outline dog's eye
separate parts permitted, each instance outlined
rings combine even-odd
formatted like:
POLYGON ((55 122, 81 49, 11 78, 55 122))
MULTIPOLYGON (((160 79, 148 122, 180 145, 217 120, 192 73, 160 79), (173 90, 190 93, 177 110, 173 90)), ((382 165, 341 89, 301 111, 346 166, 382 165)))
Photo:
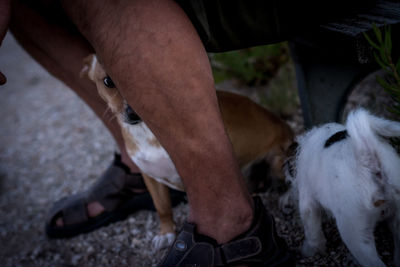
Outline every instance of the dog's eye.
POLYGON ((109 88, 115 88, 115 85, 111 78, 108 76, 104 78, 103 81, 104 85, 109 88))

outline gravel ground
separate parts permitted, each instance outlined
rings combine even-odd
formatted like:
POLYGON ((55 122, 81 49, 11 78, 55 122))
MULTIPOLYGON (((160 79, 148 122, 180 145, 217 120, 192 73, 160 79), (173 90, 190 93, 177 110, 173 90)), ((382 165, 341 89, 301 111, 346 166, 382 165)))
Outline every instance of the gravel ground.
MULTIPOLYGON (((15 42, 9 35, 0 50, 0 68, 8 77, 8 84, 0 89, 0 110, 3 115, 0 119, 0 260, 2 266, 153 266, 161 259, 166 250, 154 252, 151 247, 151 239, 156 234, 158 223, 154 212, 140 211, 125 220, 103 228, 95 232, 64 240, 48 240, 43 232, 46 213, 54 201, 71 194, 87 189, 109 164, 116 148, 110 135, 98 119, 73 92, 50 76, 29 57, 15 42)), ((304 259, 298 253, 303 237, 303 232, 296 211, 286 215, 277 210, 278 192, 268 192, 261 195, 265 204, 269 207, 276 219, 280 234, 285 237, 289 245, 297 254, 298 266, 355 266, 354 260, 342 243, 335 227, 330 219, 324 223, 325 232, 328 238, 328 250, 326 254, 304 259)), ((378 248, 385 262, 391 262, 392 242, 384 226, 377 229, 378 248)), ((179 227, 185 219, 188 211, 187 204, 174 208, 175 219, 179 227)), ((352 106, 363 98, 367 105, 377 100, 376 93, 367 94, 363 93, 353 96, 352 106)), ((298 132, 302 132, 300 111, 289 122, 298 132)), ((375 92, 372 77, 363 84, 361 91, 375 92)))

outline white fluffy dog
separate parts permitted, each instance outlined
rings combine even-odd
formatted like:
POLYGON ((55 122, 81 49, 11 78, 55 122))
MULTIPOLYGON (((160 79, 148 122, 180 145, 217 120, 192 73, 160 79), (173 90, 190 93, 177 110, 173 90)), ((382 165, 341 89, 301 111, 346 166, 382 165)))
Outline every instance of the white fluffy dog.
POLYGON ((299 211, 304 226, 305 236, 302 252, 304 256, 311 256, 318 252, 323 252, 325 248, 325 240, 321 226, 321 207, 334 217, 342 239, 352 254, 362 266, 386 266, 379 257, 375 246, 374 235, 374 229, 378 221, 386 219, 393 234, 395 246, 394 261, 396 266, 400 266, 400 158, 392 146, 382 138, 387 137, 400 136, 400 123, 379 118, 372 115, 363 109, 358 109, 350 114, 345 125, 330 123, 313 129, 297 138, 298 146, 294 156, 286 163, 286 171, 287 177, 292 183, 292 190, 299 202, 299 211))

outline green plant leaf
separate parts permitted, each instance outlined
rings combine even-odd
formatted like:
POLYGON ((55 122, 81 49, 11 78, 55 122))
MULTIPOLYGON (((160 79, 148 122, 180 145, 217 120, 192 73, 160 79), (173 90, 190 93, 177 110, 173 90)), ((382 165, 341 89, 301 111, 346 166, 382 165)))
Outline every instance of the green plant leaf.
POLYGON ((279 68, 289 60, 289 54, 287 44, 283 43, 256 47, 241 50, 222 53, 209 54, 214 72, 215 79, 217 83, 226 79, 235 79, 241 83, 251 86, 254 85, 265 84, 269 82, 269 80, 275 76, 279 68))
POLYGON ((390 26, 386 26, 388 27, 385 27, 385 46, 388 58, 389 57, 391 56, 392 46, 391 34, 391 30, 390 26))
POLYGON ((373 41, 372 40, 368 35, 368 34, 364 32, 363 34, 366 39, 371 46, 378 50, 380 50, 380 46, 373 41))
POLYGON ((384 86, 387 86, 383 88, 386 90, 384 91, 386 91, 394 97, 399 99, 397 100, 400 100, 400 96, 397 94, 399 94, 399 90, 396 86, 388 84, 384 86))
POLYGON ((383 47, 379 50, 380 54, 380 58, 383 63, 387 66, 388 66, 389 62, 388 56, 385 50, 386 50, 385 47, 383 47))
POLYGON ((386 88, 388 85, 386 81, 380 76, 379 77, 377 74, 376 79, 380 86, 382 87, 386 89, 386 88))
POLYGON ((379 43, 382 44, 382 34, 380 30, 374 22, 372 25, 373 26, 373 30, 375 34, 375 36, 376 36, 379 43))
POLYGON ((381 67, 383 69, 386 71, 388 71, 388 67, 387 64, 386 64, 383 62, 382 61, 376 53, 374 53, 374 56, 376 61, 381 67))
POLYGON ((387 80, 382 77, 378 75, 376 77, 377 82, 385 89, 391 91, 395 90, 394 91, 396 92, 396 88, 393 88, 393 87, 387 80))

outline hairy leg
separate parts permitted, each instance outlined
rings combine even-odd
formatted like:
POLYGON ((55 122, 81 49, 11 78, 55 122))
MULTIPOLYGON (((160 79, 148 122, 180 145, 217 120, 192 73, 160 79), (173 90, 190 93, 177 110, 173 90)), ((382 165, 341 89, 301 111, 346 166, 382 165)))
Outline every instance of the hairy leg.
POLYGON ((299 210, 302 221, 303 222, 305 239, 302 248, 302 254, 307 257, 314 256, 317 252, 324 253, 325 249, 326 240, 322 228, 322 213, 319 204, 314 201, 309 193, 310 192, 302 191, 299 194, 299 210))
POLYGON ((394 262, 395 266, 400 266, 400 205, 398 201, 395 207, 395 211, 393 216, 389 221, 389 226, 391 230, 393 236, 394 244, 394 262))
MULTIPOLYGON (((53 75, 71 88, 95 113, 103 122, 110 131, 120 149, 123 162, 130 167, 133 172, 139 171, 127 154, 119 126, 115 119, 105 116, 107 107, 105 102, 100 98, 93 83, 86 79, 80 78, 79 74, 83 64, 82 59, 92 52, 93 54, 93 49, 79 33, 73 24, 68 21, 67 17, 62 17, 63 13, 57 14, 46 13, 46 6, 41 6, 40 2, 35 2, 34 7, 21 1, 13 1, 13 10, 11 23, 10 27, 14 36, 29 54, 47 70, 53 75)), ((95 217, 105 209, 98 202, 93 202, 88 205, 89 216, 95 217)), ((62 221, 58 220, 58 225, 62 225, 62 221)))
POLYGON ((247 191, 222 122, 215 93, 214 83, 207 55, 194 28, 184 13, 174 1, 168 0, 109 1, 103 0, 79 1, 63 1, 64 7, 67 13, 94 48, 101 62, 128 102, 149 126, 169 153, 185 185, 191 209, 190 220, 198 224, 198 232, 214 237, 220 242, 225 242, 248 229, 252 220, 252 201, 247 191))
POLYGON ((335 215, 337 225, 341 238, 349 250, 361 266, 381 267, 386 266, 380 258, 376 248, 374 233, 377 219, 376 214, 366 214, 362 212, 359 212, 351 207, 346 211, 341 213, 340 217, 335 215), (354 224, 354 218, 357 218, 357 222, 354 224))

